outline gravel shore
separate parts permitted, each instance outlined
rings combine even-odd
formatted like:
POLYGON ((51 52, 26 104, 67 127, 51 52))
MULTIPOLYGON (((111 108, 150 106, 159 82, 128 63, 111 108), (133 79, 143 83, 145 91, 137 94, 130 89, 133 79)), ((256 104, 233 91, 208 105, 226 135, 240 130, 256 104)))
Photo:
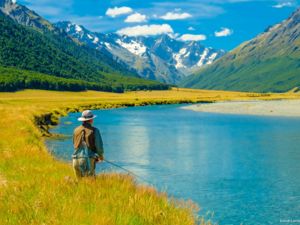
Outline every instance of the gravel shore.
POLYGON ((300 100, 278 100, 274 101, 256 101, 234 102, 224 102, 204 104, 199 104, 183 107, 183 109, 192 110, 202 112, 220 113, 227 114, 239 114, 252 115, 275 116, 298 117, 300 117, 300 100))

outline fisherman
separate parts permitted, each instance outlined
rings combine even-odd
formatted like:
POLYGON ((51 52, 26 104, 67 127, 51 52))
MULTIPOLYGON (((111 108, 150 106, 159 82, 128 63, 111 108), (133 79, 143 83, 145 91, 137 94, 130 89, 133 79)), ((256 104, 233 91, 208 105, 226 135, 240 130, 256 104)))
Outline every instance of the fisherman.
POLYGON ((104 160, 103 154, 104 152, 103 147, 103 143, 100 132, 98 129, 92 126, 94 121, 96 117, 91 110, 86 110, 82 112, 82 116, 77 120, 82 122, 82 125, 78 126, 74 131, 73 137, 74 153, 72 156, 73 160, 73 166, 75 174, 78 179, 89 176, 95 177, 95 173, 96 163, 104 160))

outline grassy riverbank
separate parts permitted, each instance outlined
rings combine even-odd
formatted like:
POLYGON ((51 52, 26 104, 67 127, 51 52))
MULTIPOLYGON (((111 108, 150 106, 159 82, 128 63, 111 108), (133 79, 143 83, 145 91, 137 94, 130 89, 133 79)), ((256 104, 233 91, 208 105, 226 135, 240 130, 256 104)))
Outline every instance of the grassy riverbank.
POLYGON ((78 93, 30 90, 14 93, 0 93, 0 185, 0 224, 88 224, 173 224, 196 224, 196 218, 193 214, 197 207, 191 203, 170 201, 165 194, 156 192, 153 188, 136 185, 130 176, 115 174, 102 174, 95 180, 85 180, 79 183, 75 182, 71 166, 57 160, 50 155, 44 145, 42 136, 48 135, 47 130, 48 126, 56 124, 60 116, 72 111, 76 111, 88 108, 106 108, 153 104, 165 104, 191 102, 206 102, 230 100, 244 100, 263 99, 267 100, 291 98, 298 98, 297 94, 261 94, 231 92, 191 90, 183 89, 174 89, 170 91, 131 92, 123 94, 92 92, 82 92, 78 93))

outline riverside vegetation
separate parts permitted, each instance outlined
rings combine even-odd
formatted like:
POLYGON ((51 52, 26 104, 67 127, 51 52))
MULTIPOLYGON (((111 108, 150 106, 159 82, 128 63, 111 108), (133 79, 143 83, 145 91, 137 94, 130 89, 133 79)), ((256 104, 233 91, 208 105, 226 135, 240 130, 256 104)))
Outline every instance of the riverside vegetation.
POLYGON ((133 178, 127 175, 113 174, 99 174, 96 180, 87 179, 80 182, 75 181, 71 166, 54 158, 47 150, 43 141, 43 136, 49 136, 48 127, 58 123, 58 118, 67 113, 90 108, 95 109, 156 104, 165 104, 220 101, 229 100, 249 100, 295 99, 300 97, 295 93, 277 94, 265 94, 179 89, 173 89, 168 91, 151 91, 129 92, 121 94, 91 91, 85 92, 65 92, 29 90, 13 93, 0 92, 0 136, 0 224, 101 224, 175 224, 211 224, 196 216, 198 207, 189 201, 172 200, 164 193, 158 193, 154 188, 136 184, 133 178))

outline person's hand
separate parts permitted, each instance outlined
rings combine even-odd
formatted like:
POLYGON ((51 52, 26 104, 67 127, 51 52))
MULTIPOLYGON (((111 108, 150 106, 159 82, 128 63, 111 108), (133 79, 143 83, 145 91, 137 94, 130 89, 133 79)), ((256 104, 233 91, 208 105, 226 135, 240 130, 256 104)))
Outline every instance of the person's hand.
POLYGON ((104 155, 100 156, 97 158, 97 162, 101 162, 104 161, 104 156, 102 156, 104 155))

